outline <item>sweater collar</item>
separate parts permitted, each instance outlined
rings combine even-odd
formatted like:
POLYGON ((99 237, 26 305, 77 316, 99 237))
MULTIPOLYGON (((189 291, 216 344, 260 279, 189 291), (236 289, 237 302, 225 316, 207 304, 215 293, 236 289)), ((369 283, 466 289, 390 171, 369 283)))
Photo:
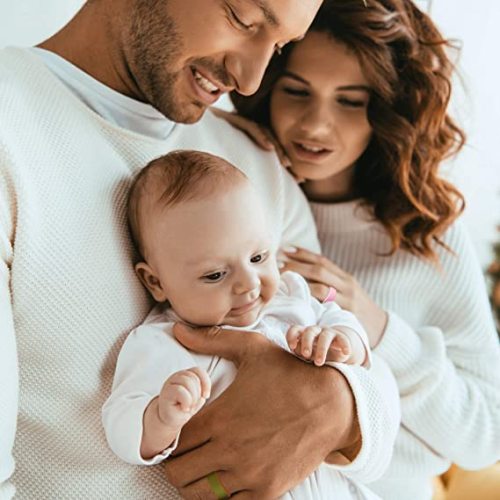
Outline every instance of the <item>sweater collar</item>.
POLYGON ((326 203, 310 202, 311 209, 313 213, 319 233, 350 233, 365 230, 378 224, 371 212, 370 208, 366 207, 361 204, 362 200, 358 199, 353 201, 337 203, 326 203))

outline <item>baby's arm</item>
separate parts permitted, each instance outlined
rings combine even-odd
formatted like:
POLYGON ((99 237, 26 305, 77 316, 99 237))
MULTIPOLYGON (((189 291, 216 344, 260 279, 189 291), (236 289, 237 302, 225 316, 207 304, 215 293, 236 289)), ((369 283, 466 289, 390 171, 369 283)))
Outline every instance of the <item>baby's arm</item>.
POLYGON ((145 459, 151 458, 161 453, 173 443, 184 425, 195 414, 201 409, 210 395, 211 381, 206 371, 198 367, 194 367, 189 369, 178 371, 171 375, 165 382, 158 397, 154 398, 146 408, 143 419, 143 434, 141 444, 141 456, 145 459))
POLYGON ((298 326, 291 326, 287 333, 287 341, 290 348, 294 353, 306 359, 313 361, 316 366, 320 366, 324 365, 326 361, 335 362, 340 362, 355 365, 359 365, 363 364, 366 358, 366 349, 359 335, 352 329, 344 326, 332 327, 322 327, 318 325, 306 327, 298 326))

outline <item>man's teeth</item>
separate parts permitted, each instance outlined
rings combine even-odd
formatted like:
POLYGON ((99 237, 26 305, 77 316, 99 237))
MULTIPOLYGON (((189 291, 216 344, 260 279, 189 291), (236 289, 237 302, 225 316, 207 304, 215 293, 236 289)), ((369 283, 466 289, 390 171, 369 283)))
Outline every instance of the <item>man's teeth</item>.
POLYGON ((310 152, 317 153, 325 150, 324 149, 324 148, 319 147, 315 147, 309 146, 302 144, 299 145, 305 150, 310 152))
POLYGON ((219 89, 218 87, 217 87, 195 70, 194 72, 194 76, 198 84, 206 91, 210 93, 214 93, 220 90, 219 89))

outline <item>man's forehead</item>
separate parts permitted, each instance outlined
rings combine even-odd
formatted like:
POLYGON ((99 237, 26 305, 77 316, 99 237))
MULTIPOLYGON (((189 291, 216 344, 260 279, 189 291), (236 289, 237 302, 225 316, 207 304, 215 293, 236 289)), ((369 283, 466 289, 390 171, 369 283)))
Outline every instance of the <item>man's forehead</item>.
POLYGON ((250 2, 259 8, 262 12, 268 24, 272 27, 277 29, 281 28, 299 31, 296 36, 303 36, 306 30, 311 23, 323 0, 250 0, 250 2))
POLYGON ((256 5, 263 13, 266 20, 271 26, 276 28, 280 27, 280 22, 278 14, 275 11, 275 7, 274 9, 272 3, 279 3, 272 0, 252 0, 256 5))

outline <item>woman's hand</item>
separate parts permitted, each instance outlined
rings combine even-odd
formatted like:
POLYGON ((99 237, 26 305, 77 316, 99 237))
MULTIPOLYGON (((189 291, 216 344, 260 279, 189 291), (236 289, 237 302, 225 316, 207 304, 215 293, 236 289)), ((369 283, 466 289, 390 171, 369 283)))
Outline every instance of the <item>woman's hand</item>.
POLYGON ((266 128, 256 123, 233 112, 229 112, 218 108, 212 107, 211 110, 214 115, 225 120, 234 127, 242 131, 260 147, 265 150, 270 151, 275 151, 282 166, 290 169, 291 163, 285 151, 272 132, 266 128))
POLYGON ((372 348, 376 347, 382 338, 387 321, 387 313, 376 304, 359 284, 354 277, 341 269, 327 258, 304 249, 292 247, 282 251, 286 259, 281 271, 294 271, 302 275, 309 283, 312 295, 322 302, 329 292, 329 287, 335 288, 336 292, 335 302, 342 308, 355 314, 366 330, 372 348))

